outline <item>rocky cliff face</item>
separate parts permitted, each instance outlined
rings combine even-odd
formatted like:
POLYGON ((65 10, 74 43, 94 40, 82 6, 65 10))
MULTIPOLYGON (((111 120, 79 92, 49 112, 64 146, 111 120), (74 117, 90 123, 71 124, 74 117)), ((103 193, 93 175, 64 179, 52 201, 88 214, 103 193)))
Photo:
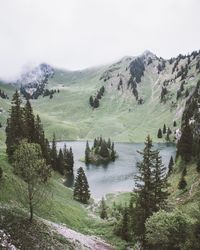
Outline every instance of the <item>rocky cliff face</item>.
POLYGON ((29 98, 36 99, 44 92, 45 88, 45 87, 48 83, 49 78, 52 78, 54 74, 54 70, 50 65, 46 64, 43 63, 38 66, 31 69, 23 73, 19 79, 15 82, 14 83, 15 85, 20 86, 21 93, 23 94, 25 98, 29 98))

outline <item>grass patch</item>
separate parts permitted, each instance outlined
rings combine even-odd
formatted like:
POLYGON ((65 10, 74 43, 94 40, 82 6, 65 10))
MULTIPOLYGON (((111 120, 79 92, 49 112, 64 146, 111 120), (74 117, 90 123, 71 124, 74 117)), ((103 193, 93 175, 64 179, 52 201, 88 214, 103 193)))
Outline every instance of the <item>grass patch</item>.
MULTIPOLYGON (((46 187, 49 194, 47 199, 43 200, 40 205, 34 209, 35 219, 38 217, 58 223, 66 224, 68 227, 85 234, 99 236, 111 244, 117 249, 123 249, 126 243, 113 234, 113 222, 104 221, 99 218, 91 217, 88 207, 74 200, 73 199, 72 190, 64 186, 62 178, 59 174, 53 173, 49 185, 46 187)), ((20 185, 23 190, 23 182, 17 176, 12 173, 12 166, 7 161, 6 153, 1 153, 0 158, 1 166, 4 172, 3 174, 3 178, 0 182, 0 206, 4 208, 5 204, 8 208, 14 207, 14 210, 4 209, 0 212, 3 214, 9 213, 10 214, 5 216, 8 217, 9 221, 5 220, 1 223, 3 228, 7 229, 5 225, 10 225, 8 231, 11 235, 15 235, 15 230, 20 227, 21 223, 26 225, 28 219, 27 206, 28 205, 20 203, 17 192, 16 185, 20 185)), ((32 228, 28 229, 27 234, 33 235, 37 238, 38 233, 43 238, 48 237, 49 232, 43 229, 43 225, 38 225, 36 222, 34 232, 32 228), (46 235, 40 231, 47 232, 47 237, 46 235)), ((17 241, 18 237, 21 245, 27 246, 25 241, 30 241, 27 235, 21 231, 19 236, 17 232, 14 241, 17 241), (24 240, 19 237, 23 236, 24 240)), ((54 238, 56 244, 61 244, 62 239, 54 238)), ((38 243, 34 240, 31 246, 38 243)), ((24 249, 32 249, 30 248, 21 248, 24 249)), ((47 247, 42 249, 48 249, 47 247)), ((23 229, 25 232, 25 227, 23 229)))

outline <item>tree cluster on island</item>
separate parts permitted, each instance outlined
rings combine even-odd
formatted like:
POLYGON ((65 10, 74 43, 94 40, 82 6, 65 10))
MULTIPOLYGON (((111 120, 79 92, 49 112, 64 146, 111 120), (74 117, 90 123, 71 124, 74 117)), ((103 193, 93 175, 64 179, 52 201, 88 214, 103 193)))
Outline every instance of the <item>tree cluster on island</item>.
POLYGON ((99 101, 103 96, 105 91, 105 87, 103 86, 102 86, 97 93, 95 97, 91 96, 90 95, 89 102, 90 106, 94 108, 94 109, 99 107, 100 104, 99 101))
POLYGON ((93 146, 90 148, 88 141, 86 142, 85 157, 85 163, 88 164, 90 163, 98 165, 98 164, 107 163, 115 160, 117 156, 117 152, 115 150, 114 142, 111 142, 110 137, 107 141, 101 137, 99 137, 94 139, 93 146))

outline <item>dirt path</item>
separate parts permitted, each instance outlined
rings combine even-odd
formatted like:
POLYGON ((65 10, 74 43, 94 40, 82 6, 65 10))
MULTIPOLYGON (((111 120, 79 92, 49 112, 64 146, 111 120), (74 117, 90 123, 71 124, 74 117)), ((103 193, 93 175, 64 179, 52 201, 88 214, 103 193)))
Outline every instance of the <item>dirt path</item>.
POLYGON ((114 248, 110 245, 108 244, 98 237, 85 235, 70 229, 63 225, 58 224, 47 221, 46 222, 47 224, 58 233, 65 237, 67 240, 77 245, 77 249, 82 250, 80 249, 87 250, 114 250, 114 248))
POLYGON ((189 197, 191 197, 193 193, 194 188, 196 188, 200 183, 200 177, 196 182, 192 184, 190 189, 189 192, 189 197))

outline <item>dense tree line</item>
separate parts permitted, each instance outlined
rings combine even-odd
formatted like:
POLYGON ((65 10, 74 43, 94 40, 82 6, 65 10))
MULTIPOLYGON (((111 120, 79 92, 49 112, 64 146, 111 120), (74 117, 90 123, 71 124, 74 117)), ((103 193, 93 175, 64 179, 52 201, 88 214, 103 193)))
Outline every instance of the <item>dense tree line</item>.
POLYGON ((103 97, 105 91, 105 87, 103 85, 97 93, 95 97, 91 96, 90 95, 89 102, 90 106, 94 108, 94 109, 99 107, 100 102, 99 104, 101 98, 103 97))
POLYGON ((86 145, 85 154, 85 160, 86 164, 91 163, 95 163, 94 160, 94 158, 98 158, 96 164, 104 162, 115 161, 117 154, 115 150, 114 142, 111 142, 110 137, 107 141, 101 137, 97 137, 99 138, 95 138, 93 144, 92 148, 90 149, 88 141, 87 141, 86 145), (99 157, 94 157, 97 156, 99 157))
POLYGON ((48 90, 50 89, 45 89, 43 93, 43 97, 49 96, 50 99, 52 99, 54 94, 57 93, 61 92, 60 91, 58 88, 58 90, 54 89, 48 90))
POLYGON ((17 90, 13 96, 12 103, 9 116, 7 120, 6 133, 6 144, 7 148, 6 150, 9 160, 12 161, 13 159, 14 152, 16 148, 19 144, 22 139, 26 139, 30 143, 38 143, 41 147, 42 153, 48 164, 50 164, 50 149, 48 140, 45 137, 43 128, 41 122, 40 117, 34 114, 30 103, 28 99, 26 103, 23 107, 22 105, 22 101, 17 90))
POLYGON ((44 97, 49 96, 50 99, 52 99, 54 94, 57 93, 61 92, 60 91, 58 88, 58 90, 54 89, 48 90, 50 89, 45 89, 45 83, 41 84, 36 84, 35 83, 34 88, 35 89, 31 94, 29 90, 32 86, 33 89, 33 87, 32 85, 28 86, 24 85, 26 86, 21 86, 20 89, 21 94, 23 95, 26 100, 33 99, 38 99, 39 96, 43 96, 44 97))
POLYGON ((67 149, 66 144, 64 144, 64 148, 62 150, 60 147, 59 151, 57 150, 55 134, 54 134, 52 143, 51 152, 51 162, 52 168, 56 171, 58 171, 61 175, 65 175, 66 177, 70 175, 73 175, 74 159, 72 150, 71 146, 70 149, 67 149))
POLYGON ((46 161, 46 163, 52 166, 52 168, 62 174, 73 174, 73 168, 74 162, 73 157, 73 153, 71 147, 68 151, 65 144, 63 151, 61 149, 58 153, 57 151, 55 138, 55 134, 53 138, 52 146, 51 148, 49 142, 45 136, 42 124, 39 115, 34 116, 30 101, 28 99, 23 107, 22 105, 22 101, 17 90, 13 96, 12 103, 9 118, 7 119, 6 134, 6 144, 7 148, 6 150, 8 157, 9 161, 12 162, 15 150, 23 139, 26 139, 28 143, 35 143, 40 145, 43 157, 46 161))
POLYGON ((200 137, 199 128, 200 124, 199 105, 200 98, 199 95, 200 85, 200 81, 198 81, 195 89, 186 102, 185 109, 182 116, 181 131, 181 137, 177 144, 177 157, 180 156, 185 162, 189 162, 192 158, 193 157, 197 162, 200 157, 199 153, 200 151, 200 137))

